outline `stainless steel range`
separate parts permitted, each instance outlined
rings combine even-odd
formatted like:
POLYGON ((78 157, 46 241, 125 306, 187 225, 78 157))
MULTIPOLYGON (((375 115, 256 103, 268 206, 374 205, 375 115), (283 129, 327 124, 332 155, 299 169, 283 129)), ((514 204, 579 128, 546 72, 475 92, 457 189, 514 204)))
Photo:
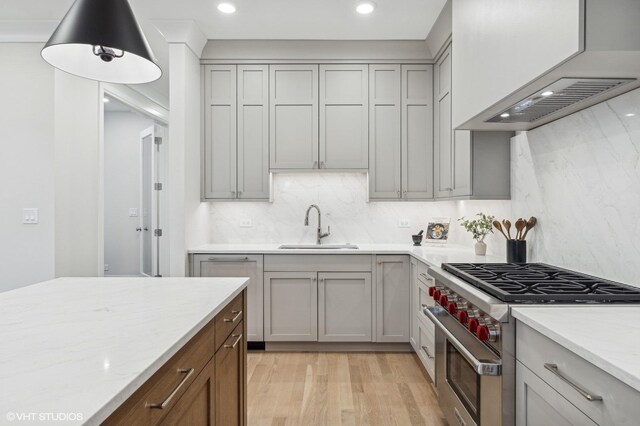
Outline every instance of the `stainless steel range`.
POLYGON ((424 313, 436 324, 436 384, 441 407, 450 425, 509 426, 515 424, 515 323, 510 314, 510 305, 526 303, 547 304, 574 303, 640 303, 640 289, 545 264, 443 264, 441 268, 430 268, 429 272, 437 284, 428 291, 437 303, 433 307, 423 306, 424 313))

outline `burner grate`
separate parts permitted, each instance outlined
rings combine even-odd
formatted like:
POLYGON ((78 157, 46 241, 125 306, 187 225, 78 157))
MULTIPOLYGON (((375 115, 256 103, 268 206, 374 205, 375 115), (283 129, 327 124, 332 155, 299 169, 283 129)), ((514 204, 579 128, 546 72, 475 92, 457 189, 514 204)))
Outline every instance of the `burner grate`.
POLYGON ((618 302, 633 302, 640 303, 640 288, 638 288, 540 263, 526 264, 513 264, 507 263, 489 264, 454 263, 442 265, 443 269, 496 297, 506 302, 520 302, 539 303, 552 302, 576 303, 591 302, 595 303, 618 302))

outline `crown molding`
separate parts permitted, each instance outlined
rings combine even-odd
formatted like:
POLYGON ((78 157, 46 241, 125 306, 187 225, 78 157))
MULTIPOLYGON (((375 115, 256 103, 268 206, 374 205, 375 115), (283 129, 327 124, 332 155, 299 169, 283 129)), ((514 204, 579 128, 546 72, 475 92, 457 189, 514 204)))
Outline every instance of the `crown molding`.
POLYGON ((207 38, 196 23, 191 20, 155 20, 151 22, 160 32, 164 37, 168 43, 182 43, 188 46, 199 59, 201 57, 204 47, 207 42, 207 38))

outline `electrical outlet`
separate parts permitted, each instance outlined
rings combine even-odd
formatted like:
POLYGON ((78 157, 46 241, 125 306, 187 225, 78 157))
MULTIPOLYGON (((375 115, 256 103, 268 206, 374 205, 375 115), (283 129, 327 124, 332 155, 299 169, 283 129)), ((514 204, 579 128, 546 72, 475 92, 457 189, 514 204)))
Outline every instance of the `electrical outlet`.
POLYGON ((247 228, 249 228, 253 227, 252 220, 250 219, 242 219, 240 223, 240 227, 247 228))
POLYGON ((23 224, 38 224, 39 222, 38 212, 38 208, 23 208, 23 224))
POLYGON ((138 217, 138 208, 129 208, 129 217, 138 217))
POLYGON ((109 270, 109 264, 104 264, 104 272, 108 272, 109 270))
POLYGON ((408 228, 410 227, 410 223, 408 219, 406 219, 402 218, 398 220, 398 227, 401 228, 408 228))

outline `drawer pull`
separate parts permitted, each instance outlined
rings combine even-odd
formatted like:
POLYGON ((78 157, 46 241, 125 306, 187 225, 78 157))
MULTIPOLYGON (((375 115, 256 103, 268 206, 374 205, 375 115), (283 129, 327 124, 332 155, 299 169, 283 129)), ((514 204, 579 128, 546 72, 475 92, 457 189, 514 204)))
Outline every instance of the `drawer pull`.
POLYGON ((232 319, 226 318, 225 317, 223 321, 226 322, 234 323, 242 314, 242 310, 238 311, 233 311, 230 313, 235 314, 236 314, 234 318, 232 319))
POLYGON ((427 280, 429 280, 429 281, 433 279, 424 273, 423 273, 418 274, 427 280))
POLYGON ((236 348, 236 347, 240 341, 241 339, 242 341, 243 335, 241 334, 239 335, 232 335, 232 337, 237 337, 236 341, 231 345, 224 344, 224 348, 229 348, 233 349, 236 348))
POLYGON ((427 346, 422 346, 422 348, 425 353, 429 359, 434 359, 434 356, 430 354, 427 346))
POLYGON ((580 387, 574 382, 566 376, 559 372, 558 365, 550 363, 545 363, 544 367, 570 386, 586 399, 589 401, 602 401, 603 399, 601 396, 593 395, 586 391, 580 387))
POLYGON ((219 262, 242 262, 247 261, 250 259, 249 258, 245 256, 246 257, 210 257, 209 256, 208 261, 219 262))
POLYGON ((183 385, 187 382, 190 377, 194 372, 194 368, 187 369, 178 369, 177 372, 181 374, 186 374, 183 378, 168 396, 164 400, 162 403, 147 403, 146 406, 147 408, 156 409, 163 409, 167 406, 183 385))

